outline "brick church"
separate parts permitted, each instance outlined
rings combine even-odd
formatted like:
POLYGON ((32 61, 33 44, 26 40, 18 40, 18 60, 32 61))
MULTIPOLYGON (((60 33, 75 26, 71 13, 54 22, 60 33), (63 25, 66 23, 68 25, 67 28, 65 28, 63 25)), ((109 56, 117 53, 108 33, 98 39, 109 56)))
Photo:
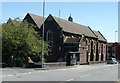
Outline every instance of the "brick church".
POLYGON ((43 22, 44 24, 44 40, 49 43, 50 46, 49 49, 48 57, 46 54, 45 57, 46 61, 49 62, 67 62, 67 65, 69 65, 73 63, 76 64, 84 64, 88 63, 93 62, 105 61, 106 60, 107 50, 107 41, 104 37, 99 31, 95 31, 93 30, 88 26, 83 25, 73 22, 73 18, 70 16, 69 15, 68 20, 60 19, 62 18, 55 17, 50 14, 47 18, 46 17, 44 23, 43 21, 43 17, 29 13, 28 12, 24 19, 25 20, 29 23, 31 23, 37 26, 37 28, 34 28, 40 35, 42 38, 42 32, 43 22))

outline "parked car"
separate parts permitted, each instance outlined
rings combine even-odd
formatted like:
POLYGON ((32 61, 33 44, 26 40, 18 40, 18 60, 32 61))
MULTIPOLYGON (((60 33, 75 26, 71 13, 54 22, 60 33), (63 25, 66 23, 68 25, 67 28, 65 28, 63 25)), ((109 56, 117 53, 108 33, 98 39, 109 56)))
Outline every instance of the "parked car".
POLYGON ((114 58, 110 58, 108 59, 107 60, 107 64, 117 64, 118 63, 116 59, 114 58))

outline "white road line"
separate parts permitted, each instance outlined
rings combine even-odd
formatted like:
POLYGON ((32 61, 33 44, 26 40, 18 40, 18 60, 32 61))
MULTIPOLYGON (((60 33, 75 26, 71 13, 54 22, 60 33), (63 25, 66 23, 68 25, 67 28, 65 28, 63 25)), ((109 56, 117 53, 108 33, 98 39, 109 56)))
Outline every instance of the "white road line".
POLYGON ((63 70, 63 71, 68 69, 55 69, 58 70, 63 70))
POLYGON ((86 77, 91 75, 89 74, 80 76, 81 77, 86 77))
POLYGON ((40 71, 43 72, 48 72, 46 71, 40 71))
POLYGON ((116 66, 114 65, 105 65, 108 66, 116 66))
POLYGON ((6 77, 8 75, 3 75, 0 77, 6 77))
POLYGON ((9 76, 15 76, 13 75, 6 75, 9 76))
POLYGON ((67 81, 71 81, 75 79, 68 79, 70 80, 65 80, 67 81))
POLYGON ((31 74, 33 72, 28 72, 28 74, 31 74))

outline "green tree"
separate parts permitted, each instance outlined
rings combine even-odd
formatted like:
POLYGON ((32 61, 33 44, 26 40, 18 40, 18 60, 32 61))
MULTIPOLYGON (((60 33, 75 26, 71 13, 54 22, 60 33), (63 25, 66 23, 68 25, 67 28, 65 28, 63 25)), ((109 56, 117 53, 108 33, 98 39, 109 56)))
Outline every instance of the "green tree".
MULTIPOLYGON (((16 55, 20 55, 23 59, 23 57, 27 57, 31 55, 36 56, 40 56, 41 58, 42 50, 42 42, 41 37, 37 34, 39 33, 34 30, 35 27, 37 27, 33 25, 26 22, 27 21, 22 22, 18 19, 20 18, 17 18, 13 20, 11 19, 9 19, 7 23, 3 23, 2 26, 2 56, 4 59, 8 59, 9 60, 11 56, 16 55)), ((44 47, 45 51, 45 55, 49 54, 48 53, 47 48, 48 50, 48 45, 45 41, 45 47, 44 45, 45 49, 44 47)), ((25 60, 21 60, 19 61, 23 61, 25 60)))

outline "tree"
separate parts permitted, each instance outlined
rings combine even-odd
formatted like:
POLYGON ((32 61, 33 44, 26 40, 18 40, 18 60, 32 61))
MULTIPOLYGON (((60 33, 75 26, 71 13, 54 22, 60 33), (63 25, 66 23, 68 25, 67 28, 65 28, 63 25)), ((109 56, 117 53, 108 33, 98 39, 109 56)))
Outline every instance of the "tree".
MULTIPOLYGON (((37 34, 39 33, 35 31, 33 27, 37 27, 31 24, 28 24, 26 21, 22 22, 18 19, 20 18, 17 18, 13 20, 11 19, 9 19, 7 23, 3 23, 2 26, 2 53, 3 61, 8 59, 9 60, 11 56, 18 55, 22 57, 23 59, 23 57, 27 57, 31 55, 34 56, 40 56, 41 58, 42 50, 42 42, 41 37, 37 34)), ((47 48, 48 50, 48 45, 45 41, 45 47, 44 45, 45 49, 44 47, 45 51, 46 56, 48 53, 47 48)))

